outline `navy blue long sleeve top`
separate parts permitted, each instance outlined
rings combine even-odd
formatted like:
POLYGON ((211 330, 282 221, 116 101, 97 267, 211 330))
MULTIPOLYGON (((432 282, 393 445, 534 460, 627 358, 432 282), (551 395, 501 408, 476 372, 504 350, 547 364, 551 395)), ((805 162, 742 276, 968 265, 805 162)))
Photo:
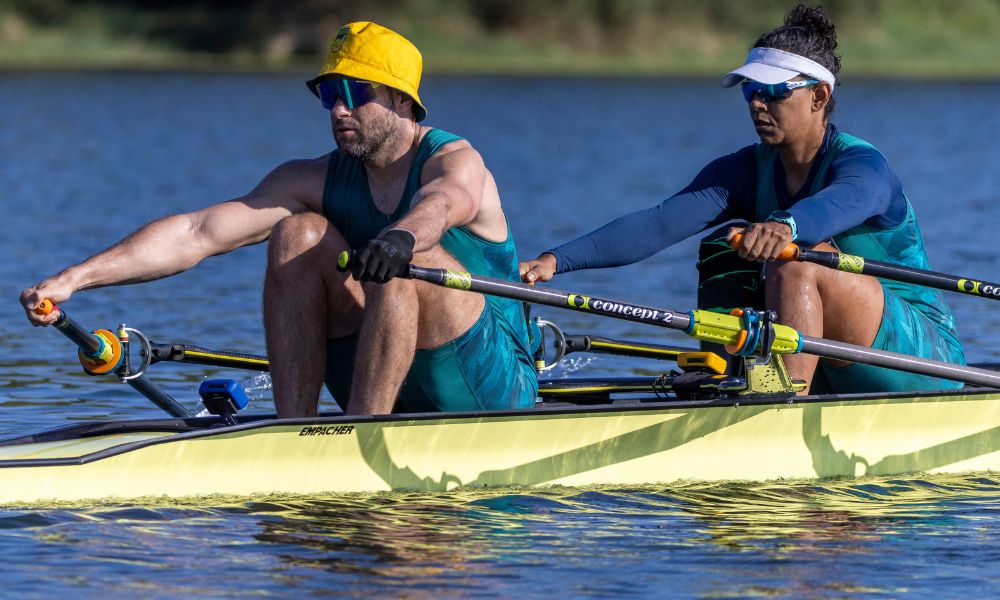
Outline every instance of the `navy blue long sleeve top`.
MULTIPOLYGON (((586 235, 548 251, 557 258, 557 273, 585 269, 611 267, 635 263, 701 231, 735 220, 754 222, 757 171, 753 145, 711 161, 684 189, 655 206, 623 216, 586 235)), ((818 193, 809 196, 817 170, 837 133, 836 127, 830 124, 823 143, 813 162, 812 172, 796 196, 788 195, 784 170, 779 159, 774 175, 779 207, 790 212, 796 221, 799 244, 809 247, 862 223, 881 228, 891 228, 901 223, 906 214, 906 200, 899 180, 882 154, 873 148, 855 147, 842 152, 833 160, 826 174, 826 183, 818 193)))

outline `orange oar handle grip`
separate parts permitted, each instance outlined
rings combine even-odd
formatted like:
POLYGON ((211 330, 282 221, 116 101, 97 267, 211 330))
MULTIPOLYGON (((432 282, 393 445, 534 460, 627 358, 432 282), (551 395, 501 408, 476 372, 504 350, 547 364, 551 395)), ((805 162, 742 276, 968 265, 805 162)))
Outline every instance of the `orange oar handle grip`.
MULTIPOLYGON (((784 260, 788 261, 797 259, 799 255, 799 248, 796 244, 792 243, 783 249, 778 258, 784 260)), ((731 240, 731 245, 734 250, 738 249, 740 246, 742 241, 743 235, 737 232, 731 240)))
POLYGON ((39 315, 47 315, 58 309, 54 302, 47 298, 42 300, 40 304, 32 311, 39 315))

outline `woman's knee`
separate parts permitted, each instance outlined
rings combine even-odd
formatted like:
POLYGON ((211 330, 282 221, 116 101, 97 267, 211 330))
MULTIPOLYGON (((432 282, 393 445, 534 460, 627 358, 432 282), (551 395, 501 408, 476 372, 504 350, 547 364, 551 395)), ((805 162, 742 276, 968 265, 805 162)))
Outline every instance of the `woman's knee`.
POLYGON ((801 286, 809 284, 815 284, 818 270, 824 268, 810 263, 791 261, 776 261, 767 263, 765 270, 766 286, 801 286))

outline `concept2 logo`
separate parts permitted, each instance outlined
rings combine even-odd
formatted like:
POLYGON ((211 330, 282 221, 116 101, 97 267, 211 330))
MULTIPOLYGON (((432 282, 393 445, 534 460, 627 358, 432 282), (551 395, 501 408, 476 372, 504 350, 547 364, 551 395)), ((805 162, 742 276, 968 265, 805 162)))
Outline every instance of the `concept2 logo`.
POLYGON ((672 322, 673 314, 645 307, 602 300, 574 294, 567 294, 567 304, 574 308, 611 315, 619 315, 633 320, 644 321, 655 320, 668 324, 672 322))
POLYGON ((979 281, 964 279, 958 279, 958 290, 965 293, 969 293, 984 296, 991 296, 996 298, 1000 298, 1000 286, 988 283, 984 284, 979 281))

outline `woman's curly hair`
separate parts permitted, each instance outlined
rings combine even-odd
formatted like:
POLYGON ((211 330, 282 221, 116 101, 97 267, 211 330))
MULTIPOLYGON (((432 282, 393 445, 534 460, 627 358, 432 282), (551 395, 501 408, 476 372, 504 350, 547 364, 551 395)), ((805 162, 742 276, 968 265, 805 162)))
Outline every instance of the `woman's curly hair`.
MULTIPOLYGON (((775 48, 806 57, 822 65, 832 73, 839 84, 838 74, 841 67, 840 57, 835 51, 838 45, 835 27, 829 16, 821 5, 811 8, 799 4, 784 17, 784 24, 764 34, 754 43, 753 47, 775 48)), ((826 109, 826 114, 832 113, 834 106, 834 100, 832 95, 826 109)))

